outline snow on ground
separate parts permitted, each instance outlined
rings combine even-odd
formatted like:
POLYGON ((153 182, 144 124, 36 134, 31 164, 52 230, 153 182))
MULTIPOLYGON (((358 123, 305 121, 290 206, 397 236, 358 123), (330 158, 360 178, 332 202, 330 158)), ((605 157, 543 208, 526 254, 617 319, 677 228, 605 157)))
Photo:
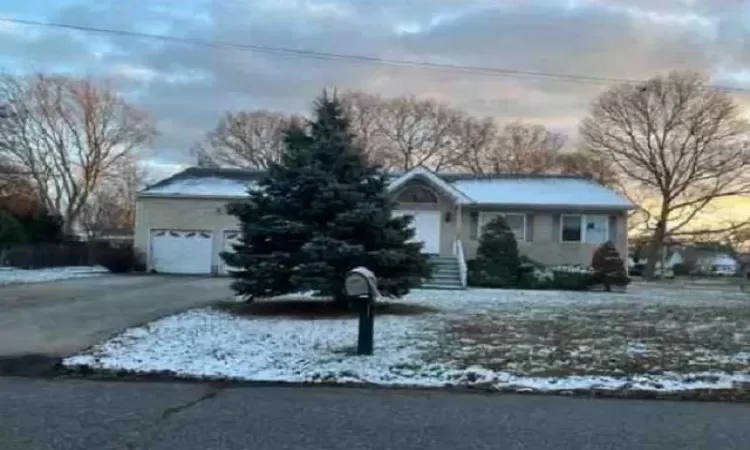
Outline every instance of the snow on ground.
POLYGON ((96 276, 106 272, 106 269, 100 267, 78 266, 73 266, 69 267, 63 267, 28 270, 13 268, 0 267, 0 285, 21 284, 55 281, 76 278, 96 276))
POLYGON ((435 308, 435 312, 409 316, 376 316, 374 356, 355 356, 357 321, 353 318, 300 318, 236 316, 216 309, 197 309, 131 330, 87 352, 65 359, 64 365, 139 372, 170 371, 183 376, 263 381, 363 383, 406 386, 481 386, 485 388, 552 391, 580 389, 674 391, 729 388, 750 384, 750 353, 745 346, 750 340, 750 295, 741 292, 667 289, 635 286, 624 294, 496 290, 439 291, 417 290, 401 301, 435 308))

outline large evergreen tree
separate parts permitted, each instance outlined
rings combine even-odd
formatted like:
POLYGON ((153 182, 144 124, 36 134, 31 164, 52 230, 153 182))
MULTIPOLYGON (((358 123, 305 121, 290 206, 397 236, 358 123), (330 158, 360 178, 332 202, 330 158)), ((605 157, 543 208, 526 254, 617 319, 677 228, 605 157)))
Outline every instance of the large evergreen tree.
POLYGON ((367 266, 377 275, 381 294, 394 297, 402 296, 430 274, 427 258, 421 252, 421 244, 407 242, 414 236, 409 217, 392 217, 392 204, 387 192, 387 179, 377 166, 368 163, 362 148, 357 146, 342 104, 339 100, 324 93, 315 106, 314 116, 308 127, 294 125, 286 132, 284 149, 280 162, 272 165, 256 189, 249 190, 247 199, 230 205, 229 212, 240 220, 242 236, 233 251, 222 254, 234 278, 233 289, 247 300, 303 291, 313 291, 340 301, 345 300, 343 290, 346 272, 357 266, 367 266))

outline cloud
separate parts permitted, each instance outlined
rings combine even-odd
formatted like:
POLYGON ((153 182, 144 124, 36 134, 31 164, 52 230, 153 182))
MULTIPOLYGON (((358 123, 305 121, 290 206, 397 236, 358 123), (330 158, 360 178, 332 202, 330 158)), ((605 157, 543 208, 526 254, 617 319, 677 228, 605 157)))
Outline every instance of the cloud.
MULTIPOLYGON (((56 10, 35 1, 25 10, 17 4, 11 14, 19 17, 164 34, 188 38, 445 63, 641 80, 674 69, 696 69, 734 86, 750 88, 750 8, 735 0, 520 0, 499 2, 487 0, 384 0, 373 2, 346 0, 202 0, 138 2, 72 0, 56 10)), ((540 122, 557 129, 573 132, 592 98, 607 87, 600 84, 525 77, 499 76, 306 58, 55 30, 0 27, 0 53, 7 70, 48 70, 110 77, 127 97, 156 115, 161 133, 154 155, 164 164, 190 163, 189 148, 226 110, 263 108, 288 112, 305 112, 322 88, 359 89, 388 96, 411 95, 435 97, 476 114, 540 122)))

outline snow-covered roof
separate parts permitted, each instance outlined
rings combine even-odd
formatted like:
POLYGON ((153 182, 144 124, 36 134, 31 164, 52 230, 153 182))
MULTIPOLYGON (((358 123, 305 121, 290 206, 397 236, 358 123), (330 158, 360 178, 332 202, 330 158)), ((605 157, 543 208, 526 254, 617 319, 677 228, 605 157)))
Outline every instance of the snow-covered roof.
POLYGON ((736 260, 729 255, 725 254, 718 254, 713 256, 702 258, 701 262, 708 264, 723 266, 737 266, 738 264, 736 260))
POLYGON ((224 169, 193 167, 185 170, 148 187, 140 192, 140 196, 147 197, 204 197, 239 198, 246 195, 248 187, 254 185, 264 172, 235 169, 224 169))
MULTIPOLYGON (((395 175, 390 179, 394 187, 401 185, 414 177, 423 177, 461 203, 487 205, 555 207, 588 207, 626 210, 633 207, 632 203, 612 190, 595 182, 578 177, 537 175, 530 176, 510 175, 477 176, 468 174, 447 174, 435 173, 419 167, 405 174, 395 175)), ((246 195, 247 188, 253 185, 263 176, 263 172, 238 169, 227 169, 195 167, 187 169, 145 189, 139 194, 143 197, 197 197, 240 198, 246 195)))
POLYGON ((184 196, 193 197, 197 196, 222 197, 240 197, 246 194, 248 186, 252 182, 214 177, 208 177, 206 178, 188 178, 175 180, 169 183, 147 189, 141 193, 143 194, 165 196, 184 196))
POLYGON ((580 178, 548 176, 544 177, 536 176, 531 177, 513 176, 478 179, 461 179, 453 182, 452 185, 479 204, 526 205, 550 206, 562 206, 603 207, 621 209, 628 209, 633 207, 632 203, 612 190, 595 182, 580 178))

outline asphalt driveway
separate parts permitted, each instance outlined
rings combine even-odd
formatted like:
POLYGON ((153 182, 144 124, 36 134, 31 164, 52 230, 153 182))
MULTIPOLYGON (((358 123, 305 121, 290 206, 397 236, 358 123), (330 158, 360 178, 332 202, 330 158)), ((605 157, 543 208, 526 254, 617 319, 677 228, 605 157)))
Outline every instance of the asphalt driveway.
POLYGON ((127 328, 196 307, 203 306, 231 298, 228 278, 149 276, 125 276, 105 275, 101 276, 45 283, 7 286, 0 287, 0 358, 32 354, 51 356, 66 356, 98 343, 127 328))

